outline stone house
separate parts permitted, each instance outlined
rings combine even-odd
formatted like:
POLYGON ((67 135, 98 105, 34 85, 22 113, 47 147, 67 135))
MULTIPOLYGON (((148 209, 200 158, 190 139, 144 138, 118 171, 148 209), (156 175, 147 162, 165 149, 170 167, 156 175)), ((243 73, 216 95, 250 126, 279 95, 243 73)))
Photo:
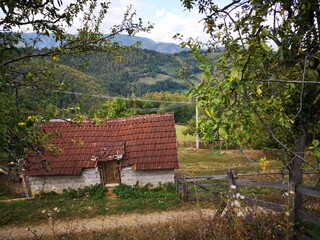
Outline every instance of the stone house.
POLYGON ((106 120, 98 124, 88 120, 75 123, 59 120, 48 122, 39 127, 44 133, 52 135, 46 146, 52 149, 41 154, 29 155, 26 160, 25 173, 33 195, 41 191, 55 191, 60 192, 64 189, 73 188, 80 188, 100 183, 111 186, 121 183, 129 185, 141 185, 150 184, 155 186, 161 183, 174 182, 174 169, 179 168, 174 120, 172 112, 163 114, 153 114, 106 120))

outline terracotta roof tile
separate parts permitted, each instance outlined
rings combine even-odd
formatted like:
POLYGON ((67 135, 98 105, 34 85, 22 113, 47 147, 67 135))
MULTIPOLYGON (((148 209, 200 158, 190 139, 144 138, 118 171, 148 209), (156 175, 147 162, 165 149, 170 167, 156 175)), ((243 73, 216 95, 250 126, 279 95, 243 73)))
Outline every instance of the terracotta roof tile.
POLYGON ((178 168, 178 162, 176 136, 174 125, 173 113, 168 113, 164 114, 157 114, 134 116, 126 118, 113 119, 104 122, 100 125, 96 125, 92 122, 86 121, 75 124, 60 121, 50 122, 40 126, 44 133, 59 132, 58 136, 55 136, 49 141, 62 151, 55 154, 46 153, 43 157, 31 155, 27 158, 27 163, 26 170, 28 175, 67 175, 80 174, 83 168, 91 168, 97 166, 97 161, 91 161, 92 156, 96 156, 101 160, 106 159, 110 156, 120 154, 124 154, 121 163, 122 167, 130 166, 134 169, 140 170, 163 169, 171 169, 178 168), (45 160, 40 163, 41 159, 45 160))

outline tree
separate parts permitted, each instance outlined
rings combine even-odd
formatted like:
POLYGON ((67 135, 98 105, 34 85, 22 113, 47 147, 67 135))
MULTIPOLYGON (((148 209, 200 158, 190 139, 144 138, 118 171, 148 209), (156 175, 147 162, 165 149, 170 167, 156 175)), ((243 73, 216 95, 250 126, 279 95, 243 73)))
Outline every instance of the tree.
MULTIPOLYGON (((319 166, 314 165, 305 159, 304 154, 306 146, 319 137, 314 130, 319 128, 320 106, 320 12, 319 1, 301 0, 235 0, 224 6, 220 7, 211 1, 201 0, 182 0, 184 7, 188 9, 198 7, 200 13, 204 14, 203 22, 205 30, 209 37, 209 41, 205 44, 190 38, 181 45, 190 47, 196 55, 200 63, 200 67, 204 73, 204 80, 194 89, 194 93, 198 94, 199 106, 206 115, 201 118, 200 127, 207 138, 213 138, 212 132, 218 131, 220 136, 230 143, 242 146, 251 134, 260 134, 255 129, 255 123, 261 123, 278 147, 282 149, 286 158, 282 159, 289 170, 293 185, 302 183, 302 162, 319 171, 319 166), (200 50, 204 48, 211 51, 222 46, 226 49, 218 61, 212 62, 200 50)), ((296 204, 301 205, 301 196, 296 196, 296 204)))
POLYGON ((96 51, 106 51, 115 54, 124 47, 110 40, 118 33, 125 32, 132 35, 139 31, 149 31, 152 26, 143 26, 141 19, 134 23, 135 13, 129 5, 122 22, 111 29, 110 34, 104 35, 100 34, 100 26, 107 13, 110 3, 100 2, 93 0, 76 0, 66 4, 67 1, 60 0, 26 1, 11 0, 0 2, 0 87, 0 100, 3 109, 0 113, 0 153, 4 152, 14 160, 23 156, 26 148, 41 152, 41 136, 34 126, 34 122, 46 120, 46 116, 40 115, 39 108, 35 107, 37 103, 31 95, 26 103, 20 94, 28 90, 35 94, 42 94, 48 98, 53 90, 63 90, 60 80, 55 78, 54 69, 61 56, 76 57, 96 51), (44 35, 52 38, 59 43, 59 46, 48 49, 34 49, 35 44, 40 41, 44 35), (71 26, 76 21, 81 17, 82 26, 75 35, 68 34, 66 28, 71 26), (30 40, 23 37, 24 31, 34 31, 38 36, 30 40))
POLYGON ((136 115, 136 111, 134 109, 130 108, 130 103, 129 101, 118 98, 114 98, 106 101, 98 106, 97 110, 95 111, 94 116, 96 118, 103 118, 110 119, 115 118, 126 117, 136 115))

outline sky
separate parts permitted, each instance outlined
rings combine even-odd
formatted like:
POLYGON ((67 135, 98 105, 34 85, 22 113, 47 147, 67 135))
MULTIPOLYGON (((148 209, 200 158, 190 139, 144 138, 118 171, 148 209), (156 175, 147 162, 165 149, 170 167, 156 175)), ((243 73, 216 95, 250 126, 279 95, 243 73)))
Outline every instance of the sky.
MULTIPOLYGON (((170 42, 179 43, 179 41, 173 39, 173 36, 178 33, 182 34, 184 39, 191 37, 201 40, 206 40, 207 36, 203 32, 203 24, 201 20, 204 16, 199 14, 196 8, 191 11, 184 9, 180 0, 110 0, 111 4, 106 18, 101 27, 104 34, 110 33, 111 26, 120 24, 126 11, 128 6, 131 5, 134 10, 136 10, 136 19, 141 18, 146 25, 149 22, 154 24, 154 27, 151 31, 151 33, 138 33, 137 36, 147 37, 157 42, 170 42)), ((81 20, 77 19, 74 22, 72 27, 67 29, 67 32, 74 33, 78 32, 76 30, 80 28, 81 24, 81 20)), ((230 0, 214 0, 214 2, 220 6, 224 6, 232 1, 230 0)), ((60 9, 62 12, 64 8, 75 0, 62 0, 63 4, 60 9)), ((20 31, 31 31, 29 27, 27 26, 13 30, 20 31)), ((0 17, 4 15, 0 8, 0 17)), ((98 0, 101 1, 108 1, 106 0, 98 0)))
MULTIPOLYGON (((151 33, 140 33, 136 36, 148 37, 157 42, 172 42, 179 43, 172 38, 177 32, 183 35, 185 39, 189 37, 197 38, 200 40, 205 40, 206 36, 203 32, 203 26, 202 22, 198 22, 204 17, 198 13, 197 9, 190 11, 183 8, 180 0, 111 0, 110 9, 106 18, 107 20, 102 27, 103 33, 108 33, 111 25, 120 23, 124 13, 129 5, 132 5, 133 9, 135 9, 137 14, 137 18, 142 18, 144 23, 153 23, 154 27, 151 31, 151 33)), ((219 6, 227 4, 231 0, 217 0, 215 1, 219 6)), ((77 27, 76 23, 73 27, 77 27)))

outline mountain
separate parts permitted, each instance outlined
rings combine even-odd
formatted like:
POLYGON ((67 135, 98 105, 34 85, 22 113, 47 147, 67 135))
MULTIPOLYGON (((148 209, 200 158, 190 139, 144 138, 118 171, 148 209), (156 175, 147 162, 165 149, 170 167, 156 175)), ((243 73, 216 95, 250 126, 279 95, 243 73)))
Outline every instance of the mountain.
POLYGON ((116 57, 113 53, 103 52, 84 55, 80 58, 61 57, 60 63, 68 66, 72 68, 85 64, 86 66, 82 72, 97 79, 103 90, 107 92, 112 96, 130 96, 133 94, 136 96, 142 96, 148 92, 158 92, 162 91, 177 92, 187 92, 190 88, 190 84, 183 79, 180 74, 182 68, 187 70, 190 77, 187 81, 199 82, 202 74, 198 67, 198 64, 192 53, 183 51, 183 52, 172 54, 161 53, 156 51, 138 48, 120 51, 121 61, 117 61, 116 57))
POLYGON ((177 53, 185 50, 178 45, 173 43, 156 42, 151 39, 143 37, 139 37, 135 36, 131 37, 123 34, 120 34, 115 37, 114 41, 116 41, 120 43, 120 45, 126 46, 134 44, 139 41, 141 44, 140 48, 150 50, 154 50, 161 53, 170 53, 168 54, 177 53))
MULTIPOLYGON (((140 42, 141 43, 140 48, 144 49, 153 50, 158 52, 171 54, 176 53, 183 51, 185 51, 179 45, 172 43, 156 42, 151 39, 143 37, 132 36, 132 37, 129 36, 124 34, 120 34, 116 36, 115 37, 113 41, 119 42, 121 46, 126 46, 134 44, 138 42, 140 42)), ((53 36, 41 36, 40 41, 38 41, 35 45, 36 48, 40 49, 45 48, 49 48, 58 46, 59 43, 55 40, 53 36)), ((36 33, 32 32, 33 33, 23 33, 23 37, 26 41, 28 44, 33 45, 33 41, 37 37, 36 33)))

